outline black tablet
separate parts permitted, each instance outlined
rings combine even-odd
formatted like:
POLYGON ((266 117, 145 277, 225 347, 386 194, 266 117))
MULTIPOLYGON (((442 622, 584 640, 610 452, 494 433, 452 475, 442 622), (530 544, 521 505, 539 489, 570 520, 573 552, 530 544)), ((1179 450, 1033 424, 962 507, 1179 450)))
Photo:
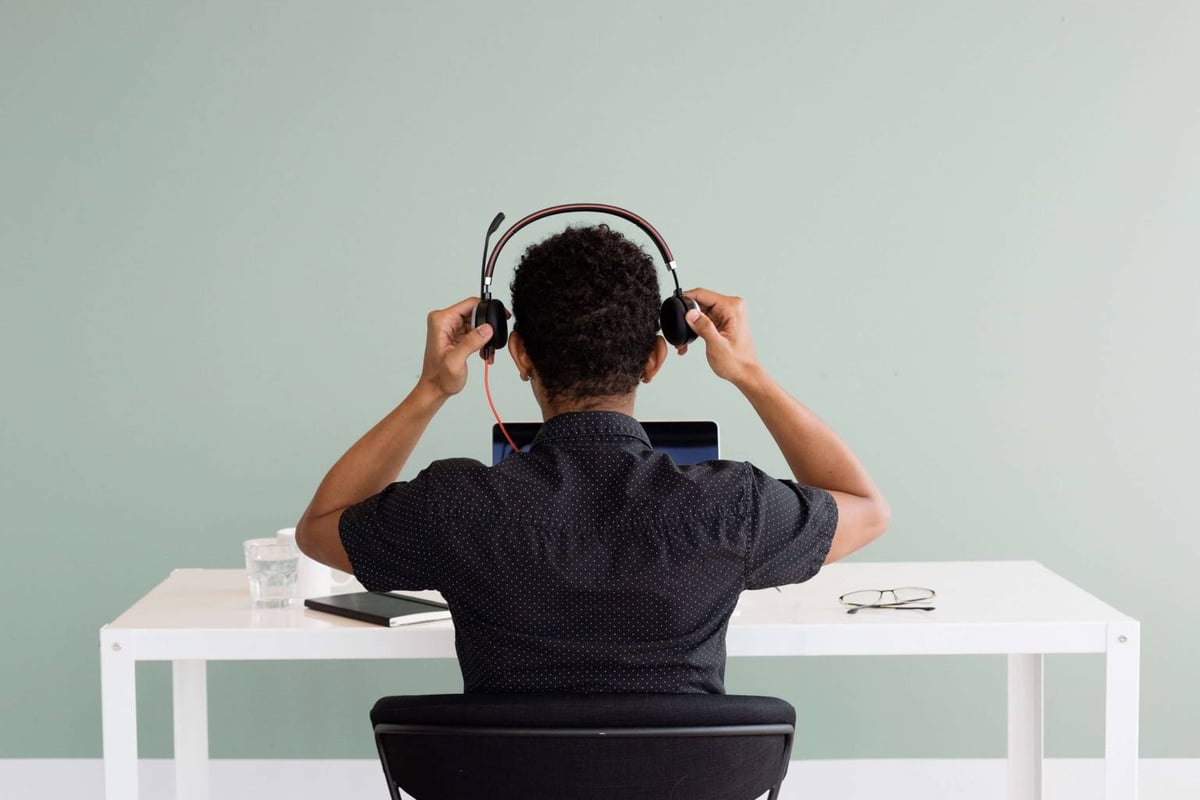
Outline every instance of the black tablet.
POLYGON ((344 616, 384 626, 390 627, 451 618, 447 604, 410 596, 383 592, 357 592, 318 598, 311 598, 304 601, 305 606, 315 610, 344 616))

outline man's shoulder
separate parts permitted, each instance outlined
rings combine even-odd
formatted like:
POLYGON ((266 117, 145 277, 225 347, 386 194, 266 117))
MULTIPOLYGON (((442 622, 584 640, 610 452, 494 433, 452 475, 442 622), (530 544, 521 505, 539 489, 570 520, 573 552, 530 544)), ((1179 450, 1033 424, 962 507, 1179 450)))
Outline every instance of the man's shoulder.
POLYGON ((676 464, 665 454, 656 459, 655 469, 645 475, 644 492, 665 502, 669 497, 674 505, 683 504, 683 516, 745 513, 753 499, 755 475, 762 474, 747 462, 717 459, 685 465, 676 464))
POLYGON ((463 485, 478 481, 488 476, 489 468, 476 459, 464 457, 451 458, 435 460, 422 470, 412 482, 415 485, 427 487, 431 489, 451 485, 463 485))
POLYGON ((452 473, 462 471, 466 471, 481 470, 485 471, 489 468, 481 462, 475 459, 466 457, 455 457, 453 458, 441 459, 431 462, 423 472, 433 471, 435 474, 440 473, 452 473))
POLYGON ((704 482, 748 483, 764 473, 749 462, 720 459, 715 459, 688 465, 675 465, 675 469, 683 476, 695 481, 704 482))

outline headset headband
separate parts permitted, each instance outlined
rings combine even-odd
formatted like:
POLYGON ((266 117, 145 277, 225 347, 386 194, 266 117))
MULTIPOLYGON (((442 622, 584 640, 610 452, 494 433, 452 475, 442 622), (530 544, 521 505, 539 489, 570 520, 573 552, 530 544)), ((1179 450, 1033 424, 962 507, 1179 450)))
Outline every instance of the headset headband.
MULTIPOLYGON (((549 207, 532 213, 514 223, 499 239, 486 262, 481 277, 481 298, 490 299, 490 286, 494 268, 500 252, 509 239, 522 228, 538 220, 559 214, 577 212, 590 212, 606 214, 622 218, 632 223, 649 235, 654 242, 671 274, 675 284, 676 295, 682 295, 676 270, 676 264, 669 247, 657 230, 641 217, 628 210, 612 205, 589 203, 575 203, 549 207)), ((490 233, 494 231, 503 219, 502 213, 494 221, 490 233)))

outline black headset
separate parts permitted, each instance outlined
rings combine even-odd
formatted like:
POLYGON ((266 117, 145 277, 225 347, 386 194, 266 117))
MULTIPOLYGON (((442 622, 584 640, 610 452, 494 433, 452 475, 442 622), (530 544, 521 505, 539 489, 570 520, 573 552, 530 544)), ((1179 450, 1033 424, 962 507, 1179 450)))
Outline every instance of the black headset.
POLYGON ((480 300, 474 312, 474 323, 476 327, 486 322, 492 326, 493 336, 481 352, 483 358, 490 359, 495 350, 505 347, 508 336, 506 309, 501 301, 492 298, 490 288, 494 268, 502 248, 517 231, 538 220, 558 214, 576 212, 589 212, 613 215, 631 222, 649 235, 657 247, 674 281, 675 291, 661 304, 660 325, 666 341, 677 347, 693 342, 698 337, 686 322, 686 313, 699 305, 692 299, 684 296, 679 284, 674 257, 664 239, 646 220, 627 210, 611 205, 584 203, 553 206, 534 212, 519 220, 502 235, 488 257, 488 242, 505 218, 503 213, 497 214, 488 229, 485 238, 481 276, 480 300))

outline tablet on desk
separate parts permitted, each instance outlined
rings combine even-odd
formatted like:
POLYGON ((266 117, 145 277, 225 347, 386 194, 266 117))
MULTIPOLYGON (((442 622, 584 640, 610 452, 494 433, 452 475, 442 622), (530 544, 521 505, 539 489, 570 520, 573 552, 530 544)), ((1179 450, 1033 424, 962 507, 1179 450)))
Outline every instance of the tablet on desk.
POLYGON ((392 593, 358 592, 325 597, 305 599, 304 606, 320 611, 340 615, 383 626, 392 627, 436 620, 450 619, 451 615, 446 604, 430 600, 392 593))

